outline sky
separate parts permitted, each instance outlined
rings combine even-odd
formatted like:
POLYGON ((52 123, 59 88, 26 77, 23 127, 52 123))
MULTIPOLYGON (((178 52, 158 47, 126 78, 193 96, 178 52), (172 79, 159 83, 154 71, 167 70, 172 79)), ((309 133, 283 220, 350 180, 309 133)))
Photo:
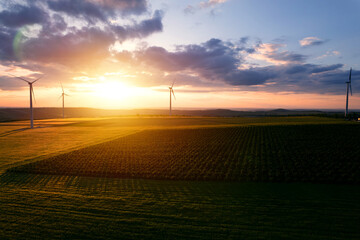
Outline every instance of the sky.
POLYGON ((153 108, 167 108, 169 104, 169 87, 174 83, 175 98, 173 102, 173 108, 209 108, 246 109, 250 108, 325 109, 341 109, 345 107, 346 82, 349 78, 349 71, 352 67, 352 94, 349 105, 350 109, 360 109, 360 13, 360 0, 186 0, 182 1, 166 0, 15 0, 0 2, 0 107, 27 107, 29 103, 29 85, 17 77, 32 81, 40 78, 34 85, 36 107, 61 107, 62 86, 67 95, 65 101, 66 107, 88 107, 112 109, 153 108))

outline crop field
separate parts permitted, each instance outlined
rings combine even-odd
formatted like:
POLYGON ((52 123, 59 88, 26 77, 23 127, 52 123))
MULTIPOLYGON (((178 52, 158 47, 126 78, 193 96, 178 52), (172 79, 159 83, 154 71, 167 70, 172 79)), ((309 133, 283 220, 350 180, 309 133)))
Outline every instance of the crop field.
POLYGON ((103 178, 5 173, 0 179, 0 239, 42 239, 46 238, 57 239, 300 239, 359 239, 360 203, 360 187, 352 185, 336 185, 288 183, 248 183, 205 181, 179 181, 103 178))
POLYGON ((290 117, 238 118, 137 117, 131 118, 45 120, 36 122, 36 129, 26 129, 27 122, 0 123, 0 239, 232 239, 360 239, 360 156, 360 147, 357 138, 360 134, 360 124, 341 120, 315 117, 290 117))
POLYGON ((116 118, 83 118, 57 119, 35 120, 35 129, 29 129, 29 121, 0 122, 0 172, 12 167, 28 162, 36 161, 71 151, 131 134, 146 129, 157 129, 192 128, 240 126, 257 125, 273 125, 320 124, 342 124, 340 120, 314 117, 286 117, 244 118, 184 117, 169 118, 159 117, 118 117, 116 118))
POLYGON ((10 171, 28 173, 101 177, 139 178, 156 179, 189 180, 214 180, 239 181, 338 183, 360 184, 360 162, 358 158, 360 154, 360 144, 356 143, 357 139, 360 134, 360 125, 337 125, 301 125, 279 126, 258 126, 215 128, 163 130, 148 130, 96 145, 84 148, 25 165, 10 169, 10 171))

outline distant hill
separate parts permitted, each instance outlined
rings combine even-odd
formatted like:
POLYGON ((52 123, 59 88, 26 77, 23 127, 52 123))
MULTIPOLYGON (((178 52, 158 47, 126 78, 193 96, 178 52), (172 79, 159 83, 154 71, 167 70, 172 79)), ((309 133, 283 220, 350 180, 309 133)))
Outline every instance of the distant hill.
MULTIPOLYGON (((207 110, 173 110, 173 115, 186 116, 202 116, 225 117, 245 117, 268 116, 289 116, 293 115, 297 116, 302 115, 322 115, 343 117, 343 112, 331 112, 312 110, 294 110, 278 109, 272 110, 250 111, 237 111, 226 109, 209 109, 207 110)), ((65 116, 69 118, 94 117, 124 116, 140 116, 149 115, 153 116, 168 115, 169 111, 165 109, 143 109, 121 110, 93 109, 95 108, 65 108, 65 116)), ((0 108, 0 121, 4 122, 4 121, 27 120, 30 116, 28 108, 0 108)), ((62 108, 34 108, 34 118, 37 119, 62 118, 62 108)))

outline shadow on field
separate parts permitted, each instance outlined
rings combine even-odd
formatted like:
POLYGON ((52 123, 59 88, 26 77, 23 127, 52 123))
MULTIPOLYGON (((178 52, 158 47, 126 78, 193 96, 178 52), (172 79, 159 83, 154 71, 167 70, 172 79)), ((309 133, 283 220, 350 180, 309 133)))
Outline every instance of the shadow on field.
MULTIPOLYGON (((26 128, 22 128, 11 130, 6 132, 0 133, 0 137, 4 137, 14 134, 28 130, 31 130, 31 128, 27 127, 26 128)), ((52 127, 50 126, 39 126, 37 127, 32 128, 34 129, 45 128, 52 127)))
POLYGON ((0 137, 4 137, 20 132, 30 129, 31 128, 19 128, 21 129, 17 129, 5 132, 0 134, 0 137))

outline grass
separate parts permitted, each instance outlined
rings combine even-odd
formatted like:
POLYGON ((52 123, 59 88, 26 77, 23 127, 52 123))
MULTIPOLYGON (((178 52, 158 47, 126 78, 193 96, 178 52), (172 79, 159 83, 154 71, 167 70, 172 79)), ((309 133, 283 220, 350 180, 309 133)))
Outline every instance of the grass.
POLYGON ((95 178, 72 176, 39 175, 7 173, 0 178, 0 211, 4 217, 0 221, 2 238, 41 238, 64 239, 108 239, 112 238, 133 239, 224 239, 228 238, 235 239, 359 239, 360 234, 358 228, 360 212, 360 186, 306 184, 242 183, 232 183, 207 181, 203 182, 142 180, 134 179, 95 178))
MULTIPOLYGON (((287 147, 286 151, 277 151, 278 155, 287 158, 286 152, 298 146, 304 151, 308 150, 315 151, 320 157, 327 148, 331 150, 327 156, 332 158, 335 150, 342 142, 336 140, 352 134, 351 143, 347 151, 356 161, 358 145, 356 139, 358 124, 340 120, 312 117, 244 118, 133 118, 89 119, 47 120, 35 123, 43 127, 31 130, 15 131, 27 127, 27 122, 13 122, 0 124, 0 168, 5 171, 0 176, 0 239, 50 238, 55 239, 160 239, 323 239, 360 239, 359 223, 360 219, 360 185, 293 183, 269 183, 214 181, 178 181, 89 177, 74 175, 35 174, 26 172, 20 173, 5 170, 18 166, 24 166, 28 163, 42 164, 45 159, 52 159, 56 164, 56 156, 63 156, 69 153, 76 154, 85 147, 96 148, 101 144, 112 144, 115 150, 119 146, 117 141, 130 147, 141 144, 141 136, 166 141, 175 146, 179 142, 175 137, 171 142, 167 137, 177 133, 196 141, 205 137, 199 133, 210 134, 214 131, 221 131, 224 146, 228 146, 227 136, 231 135, 234 129, 249 129, 248 133, 257 132, 253 129, 267 129, 264 134, 271 143, 270 149, 278 149, 284 139, 287 147), (317 142, 319 147, 307 149, 308 141, 317 142), (307 138, 308 134, 316 136, 316 130, 327 137, 307 138), (303 134, 300 140, 294 134, 303 134), (162 134, 155 136, 150 135, 154 132, 162 134)), ((250 156, 269 148, 254 148, 251 152, 240 146, 256 146, 258 139, 245 135, 244 139, 254 139, 246 144, 241 145, 241 137, 236 146, 250 156)), ((163 149, 165 145, 155 142, 145 148, 154 150, 163 149)), ((197 151, 206 151, 200 146, 214 145, 215 141, 195 144, 197 151)), ((359 169, 353 167, 353 177, 357 178, 359 169)), ((187 148, 187 142, 183 142, 183 149, 187 148)), ((298 151, 294 156, 300 155, 305 153, 298 151)), ((343 152, 334 155, 342 157, 343 152)), ((128 148, 125 153, 131 152, 128 148)))

